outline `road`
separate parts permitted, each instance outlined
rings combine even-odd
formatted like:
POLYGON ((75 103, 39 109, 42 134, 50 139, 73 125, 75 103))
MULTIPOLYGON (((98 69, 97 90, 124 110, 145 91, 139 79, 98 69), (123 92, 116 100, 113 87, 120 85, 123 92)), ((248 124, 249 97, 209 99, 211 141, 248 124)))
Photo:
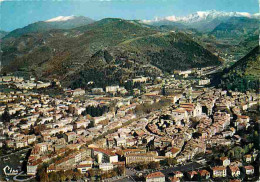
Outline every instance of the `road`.
POLYGON ((12 155, 18 154, 27 150, 31 149, 33 147, 28 147, 30 148, 23 149, 16 152, 11 153, 3 156, 0 156, 0 159, 11 156, 12 155))
POLYGON ((22 179, 17 179, 17 177, 18 177, 24 173, 23 171, 21 172, 15 176, 13 178, 14 181, 23 182, 28 181, 34 178, 36 177, 34 176, 32 176, 28 178, 22 179))
POLYGON ((189 171, 199 169, 204 167, 204 166, 198 163, 194 162, 190 163, 180 166, 172 167, 166 169, 160 170, 167 178, 172 175, 173 172, 176 171, 188 172, 189 171))
MULTIPOLYGON (((165 175, 166 179, 170 176, 172 176, 174 171, 178 171, 187 172, 193 170, 197 170, 203 168, 204 166, 196 162, 192 162, 181 166, 172 167, 166 168, 168 169, 155 170, 154 172, 159 171, 163 173, 165 175)), ((133 177, 138 173, 147 174, 152 172, 151 170, 140 171, 132 170, 127 169, 126 174, 127 174, 125 178, 118 179, 114 179, 111 181, 126 182, 133 182, 135 181, 133 177)))

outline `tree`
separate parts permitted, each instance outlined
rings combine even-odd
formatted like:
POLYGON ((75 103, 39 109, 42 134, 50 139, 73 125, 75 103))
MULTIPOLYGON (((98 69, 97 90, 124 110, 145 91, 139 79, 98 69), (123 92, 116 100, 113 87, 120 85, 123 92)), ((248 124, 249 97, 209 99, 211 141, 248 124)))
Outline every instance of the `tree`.
POLYGON ((49 180, 47 172, 47 165, 48 164, 44 163, 43 164, 37 167, 36 174, 36 178, 38 181, 45 182, 49 182, 49 180))
POLYGON ((92 169, 91 169, 87 171, 89 172, 88 173, 90 177, 94 177, 95 175, 95 171, 92 169))
POLYGON ((73 179, 78 180, 82 178, 82 175, 80 171, 78 170, 77 170, 73 172, 73 179))
POLYGON ((166 160, 168 165, 172 166, 170 165, 176 165, 177 164, 177 160, 172 158, 167 158, 166 160))
POLYGON ((153 162, 149 163, 149 168, 152 169, 159 169, 160 167, 160 163, 158 162, 153 162))
POLYGON ((66 171, 65 172, 66 177, 69 181, 70 180, 73 178, 73 173, 74 175, 73 170, 68 170, 66 171))
POLYGON ((125 166, 119 166, 117 169, 117 173, 119 176, 124 175, 125 175, 125 166))
POLYGON ((6 107, 3 114, 2 115, 2 121, 5 123, 10 123, 11 117, 10 115, 8 106, 6 104, 6 107))
POLYGON ((162 95, 166 96, 164 95, 166 95, 166 90, 165 85, 163 85, 162 90, 162 95))
POLYGON ((138 164, 136 168, 139 170, 149 169, 148 168, 148 164, 146 163, 140 163, 139 166, 138 164))
POLYGON ((56 172, 52 172, 49 174, 49 178, 50 182, 55 181, 59 181, 59 177, 56 172))
POLYGON ((66 176, 64 172, 65 171, 58 171, 59 180, 63 182, 64 181, 66 180, 66 176))

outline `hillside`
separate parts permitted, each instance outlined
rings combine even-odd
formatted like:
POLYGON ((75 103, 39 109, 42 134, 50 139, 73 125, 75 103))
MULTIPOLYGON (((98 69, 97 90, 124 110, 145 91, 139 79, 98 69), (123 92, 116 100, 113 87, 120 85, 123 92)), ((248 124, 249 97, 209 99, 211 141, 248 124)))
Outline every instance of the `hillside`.
POLYGON ((0 39, 7 35, 8 33, 8 32, 0 30, 0 39))
POLYGON ((171 72, 175 69, 188 69, 194 67, 210 66, 222 63, 214 55, 195 42, 187 35, 183 33, 162 33, 156 28, 142 24, 136 21, 129 21, 113 18, 107 18, 91 24, 72 29, 54 30, 38 33, 33 33, 19 37, 15 39, 7 39, 3 41, 2 63, 4 67, 3 71, 8 72, 20 71, 27 72, 41 78, 57 78, 62 80, 65 85, 71 85, 75 87, 84 86, 90 81, 94 81, 98 85, 102 85, 112 83, 122 83, 126 80, 137 75, 157 76, 166 71, 171 72), (74 83, 71 83, 73 79, 74 83))
POLYGON ((242 17, 233 17, 228 20, 224 22, 219 24, 211 33, 213 35, 217 37, 218 38, 231 38, 243 36, 252 35, 257 35, 259 31, 258 32, 259 26, 259 20, 257 19, 242 17))
POLYGON ((253 49, 253 50, 240 60, 233 65, 223 73, 222 80, 222 86, 226 87, 229 89, 236 89, 240 91, 245 91, 249 89, 259 89, 260 71, 260 61, 259 46, 258 46, 253 49))
POLYGON ((35 23, 29 24, 29 25, 22 28, 16 29, 12 31, 8 34, 5 37, 5 39, 13 37, 14 38, 24 35, 32 33, 41 33, 55 29, 70 29, 86 25, 94 22, 95 21, 91 19, 86 17, 80 16, 74 17, 70 19, 64 20, 62 20, 62 21, 57 18, 61 18, 60 17, 52 19, 45 21, 40 21, 35 23))

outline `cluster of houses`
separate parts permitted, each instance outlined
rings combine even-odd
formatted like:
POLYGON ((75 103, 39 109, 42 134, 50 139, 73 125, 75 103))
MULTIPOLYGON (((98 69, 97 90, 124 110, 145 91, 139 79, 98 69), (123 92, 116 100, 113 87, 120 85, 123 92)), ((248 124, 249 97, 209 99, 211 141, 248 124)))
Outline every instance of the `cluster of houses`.
MULTIPOLYGON (((241 139, 237 131, 247 128, 253 124, 248 116, 242 114, 243 111, 256 104, 259 95, 251 93, 228 92, 224 90, 212 88, 203 88, 193 89, 192 86, 198 81, 190 80, 176 80, 172 77, 162 79, 162 83, 154 84, 148 83, 149 79, 145 77, 140 77, 132 81, 143 83, 146 91, 138 97, 128 96, 115 96, 116 93, 126 93, 127 91, 124 87, 116 86, 107 86, 104 91, 103 88, 93 88, 90 95, 83 89, 65 90, 66 96, 58 98, 25 90, 6 93, 0 93, 0 115, 9 114, 11 120, 0 123, 0 145, 15 149, 27 147, 32 147, 27 166, 27 175, 35 175, 37 167, 44 162, 49 162, 48 172, 73 169, 77 169, 84 173, 93 168, 98 168, 105 172, 120 166, 127 166, 142 163, 159 162, 168 158, 173 158, 181 165, 193 159, 198 154, 205 153, 211 148, 217 145, 229 146, 239 143, 241 139), (167 99, 171 103, 152 112, 137 115, 136 108, 142 105, 160 103, 167 99), (99 116, 93 117, 83 114, 88 106, 101 107, 106 106, 110 108, 113 104, 113 108, 99 116), (83 94, 86 99, 82 100, 76 99, 83 94), (166 94, 162 94, 162 85, 166 90, 166 94)), ((248 175, 254 174, 254 168, 251 164, 257 158, 257 152, 248 153, 244 156, 248 165, 237 165, 236 161, 231 162, 227 157, 221 158, 221 166, 211 166, 211 170, 202 169, 185 172, 177 171, 170 177, 170 181, 179 181, 185 174, 191 180, 198 175, 207 179, 211 177, 215 178, 224 177, 228 174, 234 177, 239 176, 242 169, 248 175)), ((146 176, 146 181, 165 181, 165 175, 159 171, 146 176)), ((20 78, 1 78, 3 83, 8 79, 15 83, 20 78)), ((179 74, 189 74, 185 72, 179 74)))
POLYGON ((27 80, 22 77, 14 76, 10 75, 8 76, 1 76, 0 79, 0 84, 3 85, 10 85, 8 86, 12 87, 16 89, 20 89, 23 90, 23 89, 27 90, 36 89, 46 88, 52 85, 52 84, 53 83, 49 82, 36 81, 35 78, 31 77, 29 78, 31 79, 27 80))

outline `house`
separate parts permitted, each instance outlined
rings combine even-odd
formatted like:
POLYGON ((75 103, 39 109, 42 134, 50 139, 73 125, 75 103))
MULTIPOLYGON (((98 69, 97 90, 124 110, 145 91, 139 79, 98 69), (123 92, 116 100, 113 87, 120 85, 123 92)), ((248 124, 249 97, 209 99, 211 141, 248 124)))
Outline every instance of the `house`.
POLYGON ((40 160, 39 160, 32 162, 33 163, 29 162, 28 161, 27 168, 27 175, 36 175, 38 165, 42 163, 42 161, 40 160))
POLYGON ((92 168, 92 164, 80 164, 75 167, 82 173, 85 173, 90 169, 92 168))
POLYGON ((148 163, 154 161, 155 161, 155 156, 157 155, 154 155, 154 154, 150 152, 151 153, 132 153, 128 154, 125 156, 126 160, 126 164, 135 163, 147 162, 148 163))
POLYGON ((165 153, 165 156, 170 158, 174 158, 180 153, 181 149, 176 147, 172 147, 171 150, 165 153))
POLYGON ((220 157, 221 164, 226 167, 226 166, 230 165, 230 160, 226 157, 220 157))
POLYGON ((240 176, 240 170, 238 166, 229 166, 229 172, 232 177, 236 177, 240 176))
POLYGON ((165 182, 165 175, 161 172, 154 172, 156 173, 151 173, 146 176, 146 182, 165 182))
POLYGON ((122 137, 114 139, 116 140, 116 144, 119 148, 119 146, 124 147, 126 146, 126 139, 122 137))
POLYGON ((98 163, 108 162, 109 163, 118 162, 118 155, 117 155, 113 152, 110 151, 110 150, 99 148, 95 148, 93 149, 94 151, 94 155, 96 155, 98 159, 98 163))
POLYGON ((112 170, 114 168, 113 164, 109 163, 102 163, 100 164, 99 165, 99 169, 103 170, 104 171, 112 170))
POLYGON ((196 171, 191 171, 187 172, 187 176, 191 181, 198 173, 196 171))
POLYGON ((105 92, 112 92, 110 93, 116 92, 117 92, 117 91, 119 88, 118 84, 117 86, 106 86, 105 90, 107 91, 105 92))
POLYGON ((200 174, 201 177, 205 179, 209 179, 210 177, 210 172, 206 170, 200 170, 199 169, 198 174, 200 174))
POLYGON ((90 90, 92 91, 91 92, 94 94, 103 94, 104 92, 103 88, 94 88, 90 90))
POLYGON ((171 114, 171 119, 174 119, 176 121, 184 119, 183 120, 189 119, 188 118, 188 112, 183 108, 180 108, 173 110, 171 114))
POLYGON ((183 173, 180 171, 174 171, 173 173, 175 177, 180 178, 184 177, 183 176, 183 173))
POLYGON ((213 178, 226 177, 227 173, 226 175, 226 167, 224 166, 215 166, 217 167, 212 167, 212 176, 213 178))
POLYGON ((244 160, 248 163, 251 163, 252 161, 252 155, 249 154, 244 156, 244 160))
POLYGON ((77 96, 84 95, 85 94, 85 90, 84 90, 80 88, 73 90, 72 95, 73 96, 77 96))
POLYGON ((199 80, 199 85, 206 85, 210 83, 210 79, 206 79, 202 80, 199 80))
POLYGON ((64 139, 65 137, 66 142, 70 142, 75 140, 77 136, 78 135, 74 132, 69 132, 64 134, 64 139))
POLYGON ((254 167, 251 165, 247 166, 244 166, 245 174, 248 175, 253 175, 254 173, 254 167))

